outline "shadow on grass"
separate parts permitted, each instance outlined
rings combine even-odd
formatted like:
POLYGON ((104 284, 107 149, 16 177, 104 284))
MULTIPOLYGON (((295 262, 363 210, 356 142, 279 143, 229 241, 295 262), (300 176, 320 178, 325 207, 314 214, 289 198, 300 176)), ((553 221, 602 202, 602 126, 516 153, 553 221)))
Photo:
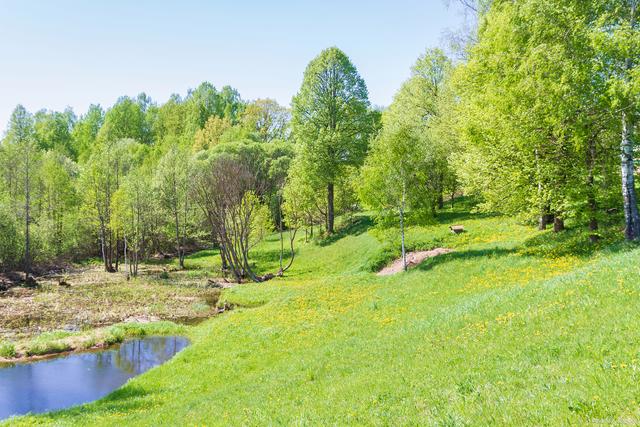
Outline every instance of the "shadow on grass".
MULTIPOLYGON (((252 251, 249 256, 250 262, 254 264, 260 265, 278 263, 280 258, 280 248, 276 249, 255 251, 252 251)), ((287 261, 290 257, 290 250, 288 246, 287 247, 288 242, 285 242, 283 257, 283 260, 287 261)), ((297 256, 298 254, 298 248, 295 248, 294 251, 297 256)))
POLYGON ((93 416, 98 415, 105 415, 112 414, 114 411, 124 413, 137 411, 155 406, 150 398, 153 393, 138 386, 126 385, 103 398, 95 402, 87 404, 92 408, 89 410, 83 405, 77 406, 64 410, 47 413, 39 416, 57 423, 63 418, 81 417, 89 413, 93 416))
POLYGON ((356 236, 365 232, 375 225, 373 218, 367 215, 361 215, 356 217, 339 229, 333 234, 325 238, 318 241, 318 246, 328 246, 348 236, 356 236))
POLYGON ((443 209, 437 211, 435 218, 435 223, 448 224, 455 222, 476 219, 482 219, 500 216, 496 213, 473 212, 477 205, 477 201, 474 197, 466 196, 455 197, 453 206, 450 205, 450 202, 446 202, 443 209))
POLYGON ((491 259, 504 257, 515 253, 516 249, 492 248, 491 249, 473 250, 457 251, 427 259, 415 268, 419 270, 424 271, 432 269, 437 266, 456 260, 470 260, 480 258, 491 259))
POLYGON ((194 253, 189 255, 184 258, 187 260, 193 260, 210 257, 218 255, 219 253, 218 249, 206 249, 194 253))
POLYGON ((554 233, 550 231, 541 233, 528 239, 519 247, 518 252, 524 255, 543 257, 575 256, 585 258, 590 257, 599 252, 617 253, 632 250, 638 247, 638 244, 625 242, 622 235, 614 228, 601 231, 599 235, 600 239, 596 242, 589 242, 589 232, 585 229, 575 228, 577 229, 568 229, 559 233, 554 233))
POLYGON ((492 213, 472 213, 468 211, 439 211, 436 216, 436 223, 442 224, 444 225, 462 221, 471 220, 485 219, 499 216, 498 214, 492 213))

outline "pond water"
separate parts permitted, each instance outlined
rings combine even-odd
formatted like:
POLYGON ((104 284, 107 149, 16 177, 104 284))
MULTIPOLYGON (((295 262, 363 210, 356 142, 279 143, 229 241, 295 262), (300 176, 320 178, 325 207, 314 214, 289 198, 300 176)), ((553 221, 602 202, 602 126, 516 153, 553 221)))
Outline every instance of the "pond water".
POLYGON ((117 347, 102 351, 71 354, 63 357, 28 363, 19 363, 0 368, 0 420, 11 416, 29 413, 38 413, 61 409, 99 399, 124 384, 127 380, 171 359, 175 354, 190 344, 185 337, 164 337, 154 336, 125 341, 117 347))

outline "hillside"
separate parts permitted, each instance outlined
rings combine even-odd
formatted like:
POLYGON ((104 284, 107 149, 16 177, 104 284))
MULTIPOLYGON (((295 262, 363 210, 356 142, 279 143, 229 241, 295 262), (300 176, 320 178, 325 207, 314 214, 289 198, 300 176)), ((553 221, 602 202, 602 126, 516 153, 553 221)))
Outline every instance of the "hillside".
MULTIPOLYGON (((368 216, 361 216, 330 241, 304 244, 300 239, 297 259, 287 277, 259 284, 246 284, 224 291, 221 299, 237 305, 235 310, 187 329, 193 344, 171 361, 129 382, 126 386, 98 402, 58 413, 16 419, 13 424, 136 425, 274 425, 391 425, 582 424, 588 421, 612 424, 639 420, 637 382, 640 354, 636 324, 640 310, 640 248, 608 241, 597 248, 587 245, 584 234, 571 230, 559 235, 537 231, 505 217, 473 214, 461 207, 444 214, 436 225, 408 228, 410 248, 449 247, 456 252, 430 259, 407 273, 380 278, 370 271, 390 260, 390 234, 374 230, 368 216), (463 224, 468 232, 458 236, 450 234, 448 225, 463 224)), ((279 241, 273 235, 254 252, 254 259, 263 271, 276 270, 279 241)), ((201 252, 186 259, 187 269, 208 269, 218 260, 214 252, 201 252)))

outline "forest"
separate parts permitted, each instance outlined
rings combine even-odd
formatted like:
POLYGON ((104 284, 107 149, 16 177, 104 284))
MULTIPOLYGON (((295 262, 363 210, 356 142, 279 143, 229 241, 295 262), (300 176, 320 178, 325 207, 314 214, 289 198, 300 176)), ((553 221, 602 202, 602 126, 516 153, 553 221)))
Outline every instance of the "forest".
MULTIPOLYGON (((591 243, 599 241, 604 228, 623 227, 625 239, 640 240, 640 225, 635 184, 636 167, 634 146, 640 83, 636 63, 639 44, 635 1, 531 1, 463 2, 475 16, 476 28, 461 35, 452 56, 435 47, 420 55, 388 108, 377 108, 369 103, 367 86, 348 56, 336 47, 327 48, 308 64, 302 85, 288 108, 270 99, 245 101, 235 88, 205 83, 160 105, 144 94, 122 97, 111 107, 94 105, 80 115, 71 110, 30 112, 18 104, 0 145, 0 269, 19 270, 27 275, 68 262, 100 257, 107 272, 123 271, 135 277, 139 262, 158 254, 172 254, 182 262, 189 249, 219 247, 223 270, 237 280, 262 280, 253 271, 249 250, 268 232, 303 229, 308 237, 334 234, 336 217, 367 209, 375 211, 380 225, 428 224, 449 201, 463 194, 477 197, 479 211, 513 215, 525 222, 562 232, 567 224, 588 229, 591 243)), ((281 258, 295 251, 292 245, 281 258)))
POLYGON ((206 81, 161 103, 144 93, 122 95, 111 105, 91 104, 86 111, 15 108, 0 141, 0 425, 568 425, 640 425, 639 395, 640 229, 636 180, 640 172, 640 0, 452 0, 442 2, 464 15, 464 25, 443 35, 442 43, 409 51, 404 82, 397 85, 390 105, 375 105, 375 82, 358 51, 323 42, 295 71, 301 80, 288 106, 269 97, 251 99, 224 81, 206 81))

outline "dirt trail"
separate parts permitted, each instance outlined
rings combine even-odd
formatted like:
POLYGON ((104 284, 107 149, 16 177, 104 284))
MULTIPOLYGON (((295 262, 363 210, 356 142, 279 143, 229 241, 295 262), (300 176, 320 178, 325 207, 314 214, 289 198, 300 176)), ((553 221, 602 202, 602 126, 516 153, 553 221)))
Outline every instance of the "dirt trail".
MULTIPOLYGON (((412 268, 422 263, 425 259, 449 253, 453 252, 453 249, 443 248, 437 248, 427 251, 418 251, 410 252, 406 254, 408 268, 412 268)), ((392 275, 397 273, 403 271, 403 263, 402 258, 395 259, 395 261, 378 272, 377 275, 384 276, 392 275)))

